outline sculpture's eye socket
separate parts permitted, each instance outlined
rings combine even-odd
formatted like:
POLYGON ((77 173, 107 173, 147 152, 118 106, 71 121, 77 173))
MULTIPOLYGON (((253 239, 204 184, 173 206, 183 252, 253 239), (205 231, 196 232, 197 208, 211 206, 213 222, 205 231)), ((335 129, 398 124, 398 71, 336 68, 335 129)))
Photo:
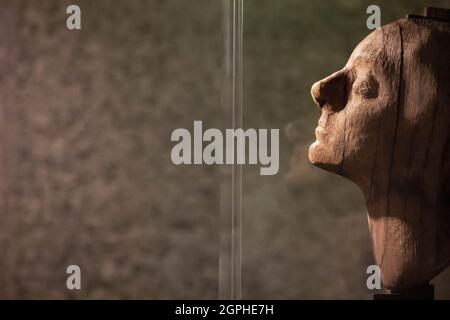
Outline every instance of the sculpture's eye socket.
POLYGON ((363 77, 364 78, 358 79, 356 80, 354 84, 353 89, 354 94, 355 94, 362 97, 366 99, 373 99, 378 97, 379 86, 378 82, 372 74, 368 74, 363 77))

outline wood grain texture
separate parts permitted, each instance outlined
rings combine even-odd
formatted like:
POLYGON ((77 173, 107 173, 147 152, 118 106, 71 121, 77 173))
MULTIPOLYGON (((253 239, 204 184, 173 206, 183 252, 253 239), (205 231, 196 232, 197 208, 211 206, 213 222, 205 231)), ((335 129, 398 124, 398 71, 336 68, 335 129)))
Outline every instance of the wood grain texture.
POLYGON ((322 114, 316 134, 318 140, 310 147, 309 158, 312 163, 322 168, 339 174, 353 181, 361 188, 366 200, 374 257, 382 272, 382 280, 385 287, 393 292, 399 292, 427 283, 450 264, 450 189, 449 185, 450 65, 450 24, 438 20, 409 17, 397 21, 373 32, 357 46, 345 67, 341 70, 313 85, 312 90, 313 99, 322 108, 322 114))

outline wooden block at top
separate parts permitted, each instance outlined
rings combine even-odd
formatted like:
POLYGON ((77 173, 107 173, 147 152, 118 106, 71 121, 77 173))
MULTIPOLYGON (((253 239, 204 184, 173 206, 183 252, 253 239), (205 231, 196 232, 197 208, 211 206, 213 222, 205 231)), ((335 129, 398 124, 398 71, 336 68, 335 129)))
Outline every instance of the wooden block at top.
POLYGON ((450 22, 450 9, 439 8, 431 7, 425 7, 424 10, 424 16, 429 18, 443 21, 447 21, 450 22))

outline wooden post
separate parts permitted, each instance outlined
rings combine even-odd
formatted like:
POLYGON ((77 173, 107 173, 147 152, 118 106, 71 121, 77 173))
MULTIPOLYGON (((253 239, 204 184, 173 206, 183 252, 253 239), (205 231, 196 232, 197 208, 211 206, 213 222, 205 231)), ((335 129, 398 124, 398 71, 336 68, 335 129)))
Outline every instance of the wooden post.
POLYGON ((417 287, 400 292, 396 293, 376 294, 373 295, 373 300, 434 300, 434 286, 429 284, 425 284, 427 285, 417 286, 417 287))

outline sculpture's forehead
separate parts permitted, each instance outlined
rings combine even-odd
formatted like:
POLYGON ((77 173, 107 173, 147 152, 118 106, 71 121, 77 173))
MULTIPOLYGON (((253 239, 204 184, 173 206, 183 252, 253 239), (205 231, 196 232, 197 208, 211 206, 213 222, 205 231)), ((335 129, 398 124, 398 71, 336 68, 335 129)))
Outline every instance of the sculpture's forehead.
POLYGON ((357 45, 350 57, 348 61, 347 66, 351 66, 357 63, 362 63, 366 65, 373 65, 376 63, 377 59, 383 52, 384 48, 383 37, 383 33, 382 29, 377 29, 371 33, 357 45))

